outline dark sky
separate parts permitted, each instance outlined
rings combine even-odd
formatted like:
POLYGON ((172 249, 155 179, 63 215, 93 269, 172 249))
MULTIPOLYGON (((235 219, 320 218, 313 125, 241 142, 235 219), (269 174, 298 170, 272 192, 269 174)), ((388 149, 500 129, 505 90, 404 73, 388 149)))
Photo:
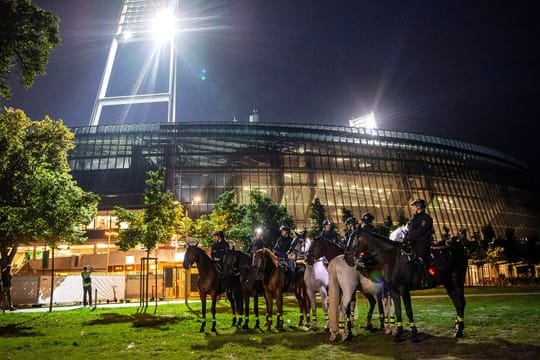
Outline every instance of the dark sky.
MULTIPOLYGON (((178 46, 179 56, 177 121, 230 121, 234 115, 244 122, 253 108, 257 109, 262 121, 275 122, 339 124, 344 126, 351 117, 374 111, 380 128, 417 132, 458 139, 495 148, 527 162, 533 174, 540 176, 540 167, 537 160, 539 137, 539 20, 540 8, 537 1, 345 1, 254 0, 216 1, 180 1, 184 18, 200 20, 189 22, 190 26, 207 29, 182 33, 178 46), (206 81, 199 78, 206 69, 206 81)), ((48 114, 70 125, 84 125, 88 123, 120 8, 121 0, 41 0, 34 2, 60 15, 63 44, 52 53, 46 76, 37 79, 35 86, 30 90, 16 89, 14 98, 8 104, 25 110, 35 120, 48 114)))

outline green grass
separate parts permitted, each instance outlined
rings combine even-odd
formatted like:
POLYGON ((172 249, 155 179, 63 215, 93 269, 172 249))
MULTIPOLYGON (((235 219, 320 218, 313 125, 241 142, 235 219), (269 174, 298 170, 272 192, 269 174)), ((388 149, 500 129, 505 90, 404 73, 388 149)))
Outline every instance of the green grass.
MULTIPOLYGON (((158 306, 156 315, 135 315, 136 308, 99 308, 94 311, 86 309, 48 313, 0 313, 0 357, 12 359, 149 359, 342 359, 346 358, 373 359, 540 359, 540 293, 519 296, 508 294, 508 296, 474 296, 467 299, 465 339, 453 339, 453 321, 455 314, 449 298, 431 298, 413 299, 416 323, 419 329, 421 342, 413 345, 409 340, 395 344, 391 337, 362 330, 363 321, 357 321, 354 340, 346 343, 330 343, 325 331, 309 332, 296 328, 297 310, 289 300, 285 314, 286 332, 243 331, 230 328, 231 319, 226 301, 219 302, 218 335, 198 332, 200 325, 200 304, 158 306)), ((467 294, 494 293, 483 289, 468 289, 467 294)), ((366 301, 360 300, 360 319, 366 314, 366 301)), ((208 320, 207 331, 211 327, 208 320)))

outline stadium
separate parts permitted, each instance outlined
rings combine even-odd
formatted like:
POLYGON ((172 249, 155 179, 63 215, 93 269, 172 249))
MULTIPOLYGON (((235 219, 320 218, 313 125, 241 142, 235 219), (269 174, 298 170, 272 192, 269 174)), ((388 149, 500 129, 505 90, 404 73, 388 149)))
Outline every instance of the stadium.
POLYGON ((167 170, 169 188, 178 200, 187 205, 191 217, 197 218, 200 214, 210 212, 219 195, 224 191, 235 190, 238 203, 247 203, 250 190, 258 189, 276 202, 284 205, 299 227, 311 227, 309 208, 315 198, 319 198, 331 218, 341 227, 343 207, 349 209, 357 216, 366 211, 373 213, 380 224, 388 216, 396 220, 400 213, 411 216, 409 204, 415 198, 427 199, 427 210, 433 218, 436 236, 441 237, 445 226, 454 234, 465 228, 470 235, 490 223, 497 234, 504 234, 505 228, 513 228, 518 237, 525 237, 540 230, 538 215, 533 210, 531 186, 526 168, 521 162, 496 150, 450 139, 396 131, 339 126, 251 123, 202 123, 107 125, 74 128, 76 148, 70 153, 70 163, 75 178, 84 189, 98 194, 103 198, 99 209, 106 218, 115 205, 134 209, 142 207, 146 172, 163 165, 167 170))

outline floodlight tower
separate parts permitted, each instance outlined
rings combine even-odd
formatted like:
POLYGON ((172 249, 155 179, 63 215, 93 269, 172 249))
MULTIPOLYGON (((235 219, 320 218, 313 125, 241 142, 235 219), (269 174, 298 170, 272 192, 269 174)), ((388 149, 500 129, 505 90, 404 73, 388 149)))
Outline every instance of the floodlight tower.
POLYGON ((154 103, 167 103, 167 122, 175 123, 176 81, 176 57, 175 36, 177 20, 177 0, 124 0, 115 35, 112 42, 94 106, 90 121, 90 125, 94 126, 99 124, 103 108, 107 106, 129 106, 133 104, 154 103), (131 93, 115 96, 108 96, 107 92, 111 75, 116 58, 119 43, 136 42, 158 42, 158 46, 169 46, 169 63, 168 86, 166 92, 156 93, 135 94, 131 93))

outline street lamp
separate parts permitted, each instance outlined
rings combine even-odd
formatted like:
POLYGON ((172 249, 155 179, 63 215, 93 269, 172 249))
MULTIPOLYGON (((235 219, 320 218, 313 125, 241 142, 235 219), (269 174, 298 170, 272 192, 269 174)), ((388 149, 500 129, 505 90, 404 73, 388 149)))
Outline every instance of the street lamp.
POLYGON ((107 253, 106 272, 107 276, 109 272, 110 253, 110 248, 111 236, 116 237, 114 236, 118 236, 118 232, 110 231, 106 231, 105 234, 106 235, 108 236, 107 253))

